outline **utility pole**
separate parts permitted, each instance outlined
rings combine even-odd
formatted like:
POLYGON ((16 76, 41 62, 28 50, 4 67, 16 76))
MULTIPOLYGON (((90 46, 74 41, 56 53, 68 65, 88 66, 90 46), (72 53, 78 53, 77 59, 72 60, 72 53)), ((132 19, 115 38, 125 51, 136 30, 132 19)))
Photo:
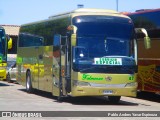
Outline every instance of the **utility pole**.
POLYGON ((116 0, 116 9, 118 12, 118 0, 116 0))

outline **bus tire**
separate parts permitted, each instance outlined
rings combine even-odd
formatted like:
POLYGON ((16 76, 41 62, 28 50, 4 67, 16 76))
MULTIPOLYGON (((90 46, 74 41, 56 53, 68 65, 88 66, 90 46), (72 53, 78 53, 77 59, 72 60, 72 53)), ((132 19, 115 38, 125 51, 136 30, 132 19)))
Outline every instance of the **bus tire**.
POLYGON ((33 92, 32 91, 32 86, 31 79, 31 75, 29 71, 28 71, 26 75, 26 91, 29 93, 33 92))
POLYGON ((119 102, 121 97, 122 96, 108 96, 108 99, 110 103, 114 103, 114 104, 119 102))

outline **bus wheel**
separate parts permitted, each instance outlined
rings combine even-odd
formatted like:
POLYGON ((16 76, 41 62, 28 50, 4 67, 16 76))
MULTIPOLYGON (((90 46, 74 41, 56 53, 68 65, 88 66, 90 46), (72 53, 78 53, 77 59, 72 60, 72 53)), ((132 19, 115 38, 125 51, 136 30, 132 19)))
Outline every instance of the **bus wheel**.
POLYGON ((58 102, 62 102, 63 101, 63 97, 59 96, 57 98, 58 102))
POLYGON ((31 75, 29 71, 28 71, 26 75, 26 91, 29 93, 33 92, 32 91, 31 76, 31 75))
POLYGON ((120 100, 121 96, 108 96, 109 101, 112 103, 118 103, 120 100))

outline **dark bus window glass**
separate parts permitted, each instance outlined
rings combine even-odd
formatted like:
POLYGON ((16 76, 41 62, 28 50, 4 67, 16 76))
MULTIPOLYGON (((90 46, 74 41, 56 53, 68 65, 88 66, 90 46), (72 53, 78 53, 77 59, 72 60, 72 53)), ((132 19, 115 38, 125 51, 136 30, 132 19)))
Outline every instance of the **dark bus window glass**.
POLYGON ((106 16, 108 17, 102 16, 83 16, 79 17, 75 17, 73 20, 73 24, 78 27, 77 32, 77 46, 83 46, 89 49, 89 56, 93 58, 94 57, 100 57, 114 55, 127 56, 131 56, 130 50, 131 46, 131 42, 133 41, 134 33, 133 25, 134 24, 130 23, 130 20, 125 18, 106 16))
POLYGON ((44 38, 42 37, 37 36, 29 34, 27 34, 23 33, 25 34, 20 34, 19 37, 19 47, 25 47, 38 46, 43 46, 44 42, 44 38))
POLYGON ((73 58, 73 70, 83 72, 91 72, 108 73, 106 72, 113 73, 128 73, 133 74, 136 67, 134 66, 136 66, 134 58, 134 45, 133 43, 135 35, 134 30, 134 26, 131 20, 127 18, 124 18, 112 16, 79 16, 74 18, 73 19, 73 23, 77 28, 77 44, 76 46, 72 48, 73 58), (112 66, 108 67, 105 65, 96 65, 94 64, 95 58, 104 58, 102 57, 115 58, 113 57, 120 58, 121 58, 123 64, 118 66, 112 66), (125 69, 122 68, 125 67, 125 69))
POLYGON ((5 40, 6 42, 5 38, 6 40, 5 35, 4 29, 0 29, 0 53, 1 55, 5 55, 5 52, 6 48, 5 50, 6 47, 5 40))

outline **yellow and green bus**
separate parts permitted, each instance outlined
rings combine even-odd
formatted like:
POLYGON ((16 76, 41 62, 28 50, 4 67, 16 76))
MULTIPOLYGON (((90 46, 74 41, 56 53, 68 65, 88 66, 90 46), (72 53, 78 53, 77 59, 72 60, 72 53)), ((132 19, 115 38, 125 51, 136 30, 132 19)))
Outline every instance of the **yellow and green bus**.
MULTIPOLYGON (((33 89, 37 89, 50 92, 60 100, 61 98, 69 96, 108 96, 109 101, 114 102, 118 102, 122 96, 129 96, 136 97, 137 85, 136 77, 137 71, 137 49, 136 32, 142 31, 144 30, 139 29, 135 31, 134 26, 130 18, 112 10, 98 9, 88 9, 82 8, 73 11, 49 17, 48 19, 23 25, 20 28, 17 52, 17 68, 18 70, 17 81, 26 87, 27 92, 32 92, 33 89)), ((147 35, 144 41, 148 40, 147 35)))
POLYGON ((6 75, 7 63, 7 55, 8 49, 11 49, 12 47, 12 40, 7 34, 6 36, 5 29, 4 28, 0 26, 0 80, 5 80, 6 79, 6 75))

